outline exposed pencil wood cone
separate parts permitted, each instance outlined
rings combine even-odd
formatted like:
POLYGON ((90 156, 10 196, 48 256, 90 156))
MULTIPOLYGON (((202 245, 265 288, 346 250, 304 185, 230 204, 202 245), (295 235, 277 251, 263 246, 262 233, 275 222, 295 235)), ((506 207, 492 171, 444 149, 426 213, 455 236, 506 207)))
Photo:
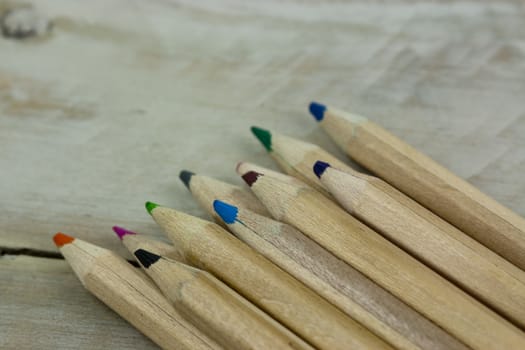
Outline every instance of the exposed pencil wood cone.
POLYGON ((390 347, 364 327, 343 313, 304 285, 217 225, 171 209, 157 206, 151 212, 154 219, 164 230, 177 247, 181 247, 185 258, 189 263, 212 273, 291 330, 316 347, 322 349, 360 349, 371 348, 378 349, 390 347))
POLYGON ((292 225, 367 276, 469 346, 476 349, 499 348, 519 348, 525 343, 525 335, 511 324, 472 298, 430 269, 354 218, 314 189, 280 181, 274 178, 252 173, 248 173, 242 176, 257 196, 275 218, 292 225))
POLYGON ((223 349, 217 343, 190 323, 168 302, 157 288, 139 269, 132 266, 122 258, 113 252, 78 239, 71 238, 70 242, 59 245, 60 250, 84 286, 98 298, 162 348, 167 349, 188 349, 214 350, 223 349))
POLYGON ((187 185, 192 195, 202 208, 212 216, 215 221, 222 223, 222 221, 216 215, 211 204, 215 198, 224 198, 233 203, 247 208, 262 215, 269 215, 266 209, 252 193, 239 186, 232 185, 228 183, 210 177, 197 174, 193 174, 189 177, 187 185))
POLYGON ((343 207, 364 222, 463 289, 520 326, 525 328, 525 272, 504 259, 432 213, 417 203, 378 178, 368 176, 364 178, 343 172, 322 162, 318 162, 316 170, 322 171, 320 178, 322 182, 343 207))
POLYGON ((327 196, 331 195, 326 191, 315 174, 311 171, 312 167, 316 161, 321 160, 332 164, 340 169, 344 169, 351 172, 355 172, 352 168, 315 144, 310 143, 267 130, 256 127, 252 127, 252 131, 265 147, 270 155, 284 172, 301 180, 327 196))
POLYGON ((196 326, 211 336, 227 349, 262 349, 313 349, 284 327, 266 315, 209 273, 173 260, 167 259, 140 249, 135 254, 149 276, 153 279, 170 301, 196 326))
POLYGON ((336 257, 296 229, 291 226, 260 215, 243 208, 238 208, 221 201, 215 201, 214 206, 217 212, 227 224, 229 229, 240 239, 258 251, 281 268, 289 273, 396 348, 403 349, 467 349, 467 347, 420 314, 346 263, 336 257))
POLYGON ((310 108, 321 126, 346 153, 356 161, 464 232, 522 269, 525 269, 525 219, 499 203, 462 179, 381 127, 365 118, 333 108, 313 103, 310 108))

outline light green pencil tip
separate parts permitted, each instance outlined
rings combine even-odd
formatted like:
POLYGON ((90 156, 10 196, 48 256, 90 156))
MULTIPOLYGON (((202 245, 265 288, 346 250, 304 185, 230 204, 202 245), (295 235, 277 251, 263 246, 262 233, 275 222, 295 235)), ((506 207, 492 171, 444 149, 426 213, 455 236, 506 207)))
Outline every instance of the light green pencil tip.
POLYGON ((151 202, 147 201, 145 204, 145 206, 149 214, 151 215, 153 209, 159 206, 158 204, 151 202))
POLYGON ((272 142, 272 138, 271 133, 267 130, 253 126, 251 129, 252 132, 258 139, 261 142, 268 152, 272 151, 272 147, 271 146, 272 142))

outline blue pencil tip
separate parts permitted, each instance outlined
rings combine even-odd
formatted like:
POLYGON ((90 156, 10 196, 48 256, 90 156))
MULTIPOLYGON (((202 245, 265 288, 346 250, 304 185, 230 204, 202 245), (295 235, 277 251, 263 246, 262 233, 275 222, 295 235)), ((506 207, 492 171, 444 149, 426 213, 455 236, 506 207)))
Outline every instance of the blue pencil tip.
POLYGON ((322 121, 324 117, 325 109, 326 111, 326 106, 322 104, 315 102, 311 102, 309 106, 309 110, 310 112, 318 122, 322 121))
POLYGON ((214 200, 213 205, 215 211, 221 218, 226 224, 230 224, 234 223, 237 217, 238 212, 238 208, 232 205, 226 203, 219 200, 214 200))
POLYGON ((317 177, 320 178, 326 169, 326 168, 330 167, 330 164, 322 161, 318 161, 314 164, 313 169, 313 170, 317 177))

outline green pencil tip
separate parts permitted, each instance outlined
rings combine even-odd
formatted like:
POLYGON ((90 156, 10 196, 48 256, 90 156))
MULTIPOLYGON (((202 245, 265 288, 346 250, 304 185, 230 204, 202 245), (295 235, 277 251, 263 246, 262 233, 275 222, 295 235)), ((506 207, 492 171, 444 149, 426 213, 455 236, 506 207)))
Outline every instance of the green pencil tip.
POLYGON ((267 130, 253 126, 251 129, 252 132, 258 139, 261 142, 268 152, 272 152, 272 146, 271 148, 272 140, 271 142, 272 137, 270 132, 267 130))
POLYGON ((147 201, 145 204, 145 206, 149 214, 151 215, 153 209, 159 206, 158 204, 151 202, 147 201))

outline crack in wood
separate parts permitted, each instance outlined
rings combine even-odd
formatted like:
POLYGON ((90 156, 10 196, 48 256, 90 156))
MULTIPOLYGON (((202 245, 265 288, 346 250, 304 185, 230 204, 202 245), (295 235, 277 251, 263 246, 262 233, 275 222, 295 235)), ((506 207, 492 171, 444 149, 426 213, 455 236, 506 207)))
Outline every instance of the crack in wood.
MULTIPOLYGON (((36 257, 41 258, 57 259, 64 260, 64 258, 61 253, 53 251, 40 250, 31 248, 18 248, 6 247, 0 246, 0 256, 8 255, 15 256, 19 255, 36 257)), ((136 261, 132 260, 126 260, 126 261, 138 269, 140 266, 136 261)))
POLYGON ((0 247, 0 256, 9 255, 23 255, 36 257, 56 259, 64 259, 64 257, 58 252, 42 250, 35 249, 29 248, 18 248, 4 247, 0 247))

